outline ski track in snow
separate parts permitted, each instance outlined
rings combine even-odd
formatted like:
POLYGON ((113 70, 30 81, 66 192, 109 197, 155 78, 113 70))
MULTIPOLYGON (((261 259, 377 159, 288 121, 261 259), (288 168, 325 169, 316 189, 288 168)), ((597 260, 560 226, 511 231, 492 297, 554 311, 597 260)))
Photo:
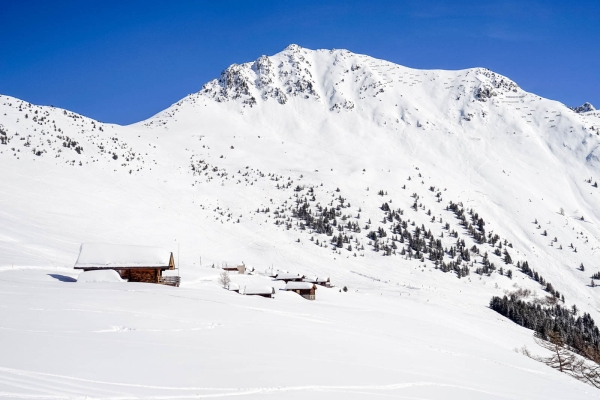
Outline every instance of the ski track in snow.
MULTIPOLYGON (((0 367, 0 382, 21 388, 33 389, 45 394, 24 394, 0 392, 0 397, 59 399, 69 399, 78 398, 85 393, 80 390, 110 393, 115 395, 108 396, 99 394, 85 397, 101 400, 157 399, 177 399, 227 397, 299 391, 342 392, 350 393, 364 391, 390 391, 419 386, 431 386, 463 389, 469 392, 496 395, 495 393, 465 386, 428 382, 414 382, 383 385, 343 386, 313 385, 282 387, 239 388, 183 387, 154 386, 92 380, 60 375, 19 370, 10 368, 0 367), (221 393, 179 395, 175 394, 150 396, 128 395, 119 394, 113 390, 104 389, 105 386, 152 389, 153 390, 178 392, 185 391, 212 391, 221 393), (83 384, 103 385, 90 387, 83 384), (65 385, 70 389, 65 394, 65 385)), ((423 398, 421 397, 406 397, 400 396, 400 398, 423 398)), ((511 398, 503 396, 497 396, 501 398, 511 398)), ((374 395, 377 393, 363 392, 374 395)))

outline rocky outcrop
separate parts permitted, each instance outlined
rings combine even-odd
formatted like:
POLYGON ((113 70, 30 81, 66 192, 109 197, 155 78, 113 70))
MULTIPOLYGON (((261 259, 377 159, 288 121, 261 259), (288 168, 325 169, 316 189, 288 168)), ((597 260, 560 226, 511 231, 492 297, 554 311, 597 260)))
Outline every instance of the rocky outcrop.
POLYGON ((578 107, 570 107, 570 109, 577 113, 584 113, 596 110, 594 106, 591 103, 587 102, 582 105, 578 107))

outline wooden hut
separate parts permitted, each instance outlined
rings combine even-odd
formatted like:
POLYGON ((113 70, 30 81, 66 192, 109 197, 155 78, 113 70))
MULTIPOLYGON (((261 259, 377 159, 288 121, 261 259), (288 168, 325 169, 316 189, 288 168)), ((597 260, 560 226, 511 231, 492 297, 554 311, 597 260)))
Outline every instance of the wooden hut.
POLYGON ((296 292, 296 293, 309 300, 315 300, 315 292, 317 288, 314 283, 306 282, 288 282, 283 290, 296 292))
POLYGON ((243 261, 241 264, 232 264, 224 263, 222 267, 223 270, 230 272, 236 272, 239 274, 244 274, 246 271, 246 267, 243 261))
POLYGON ((158 283, 179 286, 179 277, 163 277, 163 271, 175 269, 173 253, 161 248, 145 246, 120 245, 97 243, 83 243, 80 248, 80 252, 74 268, 86 271, 111 269, 117 271, 123 279, 134 282, 158 283))

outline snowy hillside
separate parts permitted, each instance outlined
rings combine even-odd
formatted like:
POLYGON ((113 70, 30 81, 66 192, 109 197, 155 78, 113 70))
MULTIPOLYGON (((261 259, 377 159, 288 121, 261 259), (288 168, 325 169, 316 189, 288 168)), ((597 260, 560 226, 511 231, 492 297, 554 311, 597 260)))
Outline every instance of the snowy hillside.
MULTIPOLYGON (((188 368, 210 369, 213 364, 244 380, 207 378, 198 384, 182 362, 184 355, 164 356, 164 365, 181 377, 168 389, 189 397, 211 386, 216 397, 228 390, 249 390, 248 396, 268 395, 289 398, 317 391, 328 399, 330 389, 360 398, 375 392, 419 398, 596 398, 595 390, 512 351, 531 342, 531 333, 487 308, 491 298, 520 287, 533 291, 530 300, 553 296, 600 321, 600 296, 591 283, 600 250, 600 175, 600 112, 591 109, 580 112, 523 90, 514 81, 483 68, 455 71, 417 70, 343 50, 308 50, 292 44, 278 54, 227 68, 220 77, 148 120, 128 126, 104 124, 59 108, 33 105, 18 99, 0 95, 0 264, 3 291, 22 295, 29 302, 49 302, 62 326, 38 318, 18 296, 3 296, 0 312, 6 322, 3 335, 19 344, 4 362, 2 379, 8 382, 21 373, 41 379, 55 373, 50 394, 69 397, 77 393, 108 398, 118 396, 100 382, 119 382, 139 389, 117 391, 120 396, 174 395, 150 389, 142 376, 108 371, 105 363, 83 371, 71 365, 84 363, 87 347, 100 342, 108 364, 120 351, 95 333, 117 326, 131 328, 116 343, 180 343, 195 355, 188 368), (48 275, 75 276, 71 271, 82 241, 160 246, 177 253, 183 287, 173 288, 117 283, 97 288, 60 281, 48 275), (270 267, 331 278, 338 289, 319 289, 314 303, 284 293, 271 300, 250 299, 218 288, 215 264, 243 261, 261 272, 270 267), (18 358, 24 347, 42 352, 44 339, 56 336, 66 344, 76 340, 71 356, 54 371, 54 356, 46 352, 35 364, 18 358), (165 326, 186 323, 216 329, 198 334, 165 326), (81 301, 85 317, 82 322, 64 306, 81 301), (489 375, 519 382, 514 393, 489 375), (524 261, 544 280, 532 280, 520 267, 524 261), (438 388, 449 383, 439 375, 452 371, 453 393, 438 388), (77 392, 64 389, 79 378, 88 382, 77 392), (298 319, 317 328, 291 328, 290 321, 298 319), (148 297, 160 303, 160 311, 145 308, 148 297), (281 372, 304 356, 288 376, 281 372), (265 311, 257 325, 252 324, 258 309, 265 311), (374 364, 387 370, 372 378, 374 364), (337 348, 325 364, 319 356, 337 348), (340 342, 336 341, 359 329, 366 329, 340 342), (277 394, 282 386, 300 388, 277 394), (403 378, 409 369, 420 378, 403 378), (297 352, 315 346, 315 354, 297 352), (417 342, 430 350, 414 351, 417 342), (315 368, 303 381, 301 372, 315 368), (177 312, 176 322, 165 316, 177 312), (98 316, 105 307, 110 315, 98 316)), ((124 364, 138 369, 146 348, 142 346, 126 354, 124 364)), ((2 383, 0 392, 22 393, 2 383)))

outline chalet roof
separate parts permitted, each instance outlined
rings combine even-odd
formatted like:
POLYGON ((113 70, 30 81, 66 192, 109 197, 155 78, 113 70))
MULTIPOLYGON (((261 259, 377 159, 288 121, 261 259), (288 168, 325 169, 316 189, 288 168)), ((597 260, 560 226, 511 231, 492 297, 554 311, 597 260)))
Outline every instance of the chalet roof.
POLYGON ((314 283, 306 282, 288 282, 285 287, 284 290, 305 290, 316 289, 314 283))
POLYGON ((241 262, 234 262, 228 261, 225 261, 221 262, 221 268, 236 268, 239 266, 245 265, 243 261, 241 262))
POLYGON ((274 277, 275 280, 284 280, 301 279, 305 277, 298 274, 297 274, 282 272, 278 272, 274 277))
POLYGON ((240 294, 251 295, 263 295, 274 294, 275 292, 274 288, 270 286, 266 285, 245 285, 241 287, 240 288, 240 294))
POLYGON ((305 282, 318 283, 326 283, 330 281, 329 277, 323 277, 309 276, 302 280, 305 282))
POLYGON ((168 267, 170 263, 171 252, 158 247, 130 245, 120 245, 100 243, 82 243, 80 249, 79 255, 75 265, 75 269, 86 269, 90 268, 99 269, 109 269, 123 267, 131 268, 154 267, 168 267))

